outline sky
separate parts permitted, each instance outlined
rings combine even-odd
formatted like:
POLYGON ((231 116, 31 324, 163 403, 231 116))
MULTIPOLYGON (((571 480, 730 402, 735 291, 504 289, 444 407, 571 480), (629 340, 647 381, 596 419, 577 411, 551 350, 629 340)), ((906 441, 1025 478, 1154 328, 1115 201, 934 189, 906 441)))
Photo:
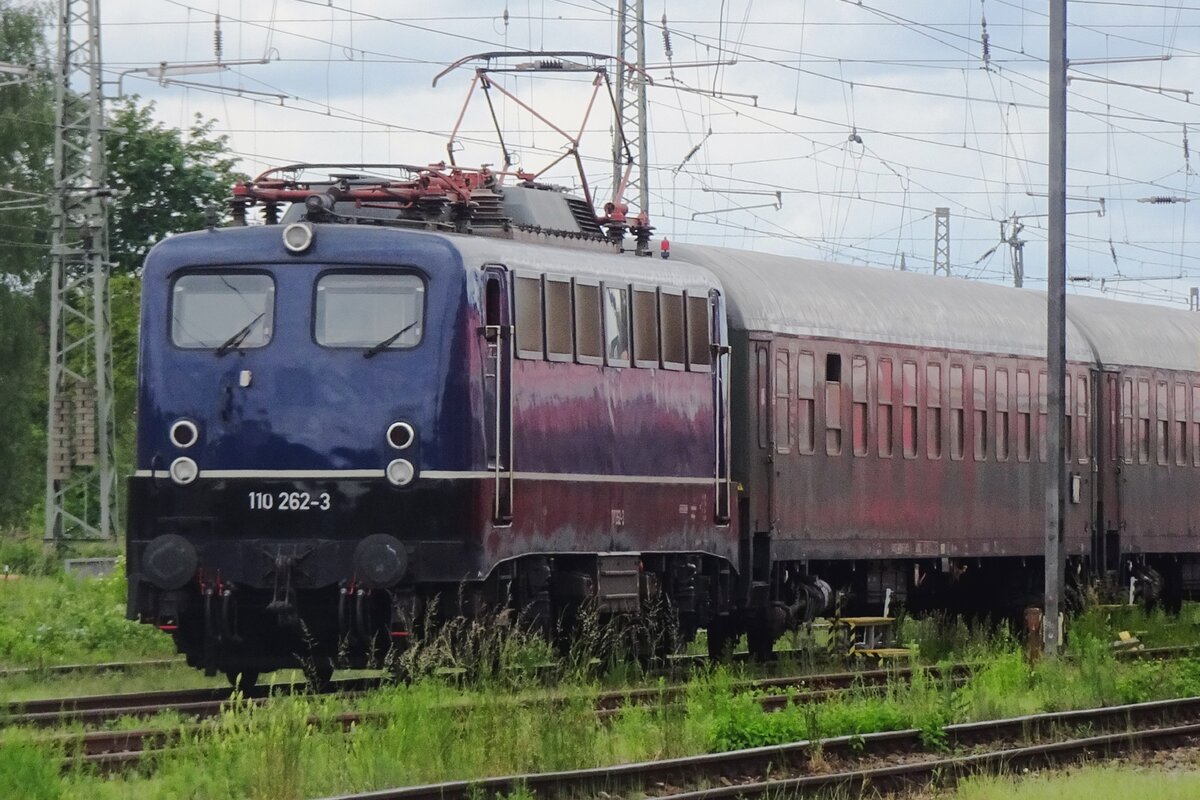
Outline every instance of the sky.
MULTIPOLYGON (((686 241, 932 273, 936 208, 949 208, 951 275, 1011 284, 1012 234, 1024 242, 1025 287, 1045 289, 1048 5, 1034 0, 791 0, 645 0, 651 221, 660 236, 686 241)), ((433 163, 446 159, 449 134, 464 113, 454 157, 460 165, 500 164, 503 158, 485 99, 477 91, 463 108, 478 59, 432 81, 457 60, 490 51, 563 50, 616 53, 616 5, 610 0, 449 0, 434 4, 401 0, 105 0, 102 4, 103 59, 111 90, 153 101, 164 123, 186 127, 196 114, 214 119, 247 173, 297 162, 433 163), (145 71, 161 64, 197 64, 219 60, 229 66, 159 81, 145 71)), ((1200 285, 1200 153, 1200 0, 1081 0, 1069 4, 1068 271, 1069 290, 1187 307, 1191 287, 1200 285)), ((567 139, 545 122, 579 138, 589 185, 601 202, 613 194, 611 99, 602 86, 584 126, 594 75, 590 73, 492 73, 493 80, 545 119, 493 91, 496 116, 520 168, 539 173, 566 152, 567 139)), ((579 189, 571 158, 544 172, 545 180, 579 189)))

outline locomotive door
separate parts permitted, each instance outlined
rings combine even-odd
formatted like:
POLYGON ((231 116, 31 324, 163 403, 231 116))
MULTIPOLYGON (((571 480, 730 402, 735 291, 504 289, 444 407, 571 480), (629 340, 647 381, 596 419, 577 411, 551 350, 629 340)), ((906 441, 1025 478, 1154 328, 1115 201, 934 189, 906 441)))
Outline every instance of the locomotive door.
POLYGON ((512 447, 513 443, 511 375, 514 344, 511 313, 508 272, 503 265, 485 265, 484 324, 480 331, 483 339, 483 384, 487 465, 493 487, 492 517, 495 524, 505 525, 512 523, 513 485, 512 447))
POLYGON ((1123 521, 1121 495, 1123 459, 1130 445, 1126 438, 1132 430, 1131 422, 1125 422, 1127 417, 1132 417, 1132 397, 1123 396, 1120 373, 1114 371, 1092 370, 1093 396, 1097 398, 1095 413, 1094 442, 1096 490, 1093 526, 1092 556, 1094 567, 1098 574, 1116 573, 1120 566, 1120 533, 1123 521))

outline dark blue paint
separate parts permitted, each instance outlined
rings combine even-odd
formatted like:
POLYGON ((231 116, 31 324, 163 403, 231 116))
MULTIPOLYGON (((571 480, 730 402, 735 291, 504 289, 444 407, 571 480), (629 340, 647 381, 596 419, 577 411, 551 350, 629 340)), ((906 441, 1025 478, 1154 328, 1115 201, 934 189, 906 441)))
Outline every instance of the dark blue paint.
POLYGON ((283 249, 280 227, 222 229, 175 236, 158 245, 147 259, 143 284, 139 402, 138 469, 164 468, 182 452, 169 441, 168 430, 174 420, 187 417, 199 425, 200 441, 186 452, 204 469, 381 469, 400 453, 386 445, 385 430, 395 420, 410 421, 419 438, 404 454, 424 469, 470 469, 472 453, 468 369, 476 290, 456 249, 445 237, 421 232, 353 226, 319 226, 311 251, 297 257, 283 249), (320 272, 338 267, 360 270, 410 268, 427 280, 423 342, 411 349, 385 351, 365 360, 362 350, 324 348, 312 339, 313 288, 320 272), (270 272, 276 283, 274 331, 269 345, 217 357, 212 351, 176 348, 169 340, 169 304, 173 280, 185 272, 221 267, 270 272), (251 387, 237 385, 240 371, 251 370, 251 387))

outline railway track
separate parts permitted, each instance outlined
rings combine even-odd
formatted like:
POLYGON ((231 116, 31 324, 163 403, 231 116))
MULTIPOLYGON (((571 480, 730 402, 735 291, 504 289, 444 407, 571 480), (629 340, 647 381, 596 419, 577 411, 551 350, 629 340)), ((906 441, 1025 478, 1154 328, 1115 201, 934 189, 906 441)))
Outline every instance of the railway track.
POLYGON ((118 673, 125 673, 141 669, 158 669, 176 666, 184 666, 187 662, 181 657, 173 658, 147 659, 124 662, 109 662, 51 665, 32 667, 0 667, 0 679, 30 676, 118 673))
MULTIPOLYGON (((19 725, 43 727, 72 723, 94 726, 123 717, 146 718, 165 711, 174 711, 189 717, 203 718, 217 715, 232 696, 232 690, 220 687, 55 698, 0 704, 0 725, 19 725)), ((910 678, 912 669, 908 667, 894 667, 887 669, 859 670, 801 676, 796 675, 739 682, 736 687, 770 690, 814 692, 839 690, 859 680, 867 685, 885 682, 889 678, 910 678)), ((601 694, 598 709, 602 714, 629 702, 677 702, 682 690, 678 687, 610 691, 601 694)), ((1172 658, 1190 655, 1200 650, 1194 646, 1152 648, 1117 654, 1123 658, 1172 658)), ((377 688, 384 684, 385 678, 351 678, 332 682, 328 691, 352 694, 377 688)), ((243 694, 254 703, 264 700, 271 692, 289 694, 304 690, 305 683, 260 686, 243 694)), ((781 694, 764 698, 765 703, 782 703, 788 695, 781 694)), ((952 670, 966 671, 970 665, 953 665, 952 670)))
MULTIPOLYGON (((947 673, 954 682, 962 682, 970 672, 970 665, 956 665, 945 670, 937 668, 902 668, 781 677, 734 683, 734 689, 765 692, 754 699, 766 710, 775 711, 792 704, 819 702, 855 687, 879 687, 893 680, 909 680, 917 670, 936 677, 947 673)), ((80 759, 102 770, 114 771, 139 762, 147 753, 161 750, 191 736, 201 734, 207 727, 202 721, 169 728, 155 728, 96 731, 55 736, 47 740, 59 745, 74 759, 80 759)), ((105 721, 152 710, 154 705, 124 705, 119 708, 105 707, 101 697, 84 699, 87 705, 99 704, 94 708, 72 709, 42 709, 6 718, 9 724, 44 725, 72 721, 105 721)), ((596 697, 596 714, 602 719, 618 714, 622 708, 631 705, 672 705, 682 701, 687 688, 676 686, 651 689, 620 690, 601 693, 596 697)), ((227 692, 224 698, 189 699, 167 707, 196 717, 214 717, 231 701, 227 692)), ((366 712, 347 712, 319 719, 314 717, 308 721, 314 725, 332 725, 347 731, 359 724, 384 721, 385 715, 366 712)), ((565 697, 514 700, 525 704, 563 702, 565 697)), ((260 703, 267 698, 248 698, 241 702, 260 703)))
POLYGON ((602 796, 639 796, 677 800, 705 800, 789 796, 795 793, 842 792, 852 797, 867 788, 876 793, 954 781, 959 776, 1004 770, 1037 769, 1074 761, 1086 755, 1123 753, 1133 749, 1164 749, 1195 741, 1200 735, 1200 701, 1199 697, 950 725, 939 730, 938 747, 931 751, 929 731, 909 730, 851 736, 601 768, 456 781, 338 796, 337 800, 459 800, 524 791, 542 798, 580 798, 602 796), (970 752, 946 754, 956 749, 970 752))

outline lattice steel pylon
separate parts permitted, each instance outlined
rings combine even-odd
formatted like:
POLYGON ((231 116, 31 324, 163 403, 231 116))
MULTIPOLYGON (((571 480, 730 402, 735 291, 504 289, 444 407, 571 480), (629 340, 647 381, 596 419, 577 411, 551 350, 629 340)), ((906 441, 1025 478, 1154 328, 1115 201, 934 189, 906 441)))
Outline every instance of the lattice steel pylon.
POLYGON ((940 273, 950 276, 950 209, 946 207, 936 207, 935 212, 935 242, 933 272, 936 275, 940 273))
POLYGON ((649 213, 649 185, 646 80, 644 69, 646 65, 644 0, 618 0, 617 57, 629 64, 636 64, 638 70, 622 69, 615 87, 618 117, 613 140, 613 183, 614 191, 620 186, 627 164, 627 155, 633 159, 634 168, 624 192, 624 198, 637 198, 637 211, 649 213))
POLYGON ((108 274, 107 204, 109 195, 105 161, 99 7, 100 0, 59 0, 54 168, 55 188, 52 200, 48 445, 47 449, 45 539, 56 542, 66 539, 111 538, 118 525, 108 274))

